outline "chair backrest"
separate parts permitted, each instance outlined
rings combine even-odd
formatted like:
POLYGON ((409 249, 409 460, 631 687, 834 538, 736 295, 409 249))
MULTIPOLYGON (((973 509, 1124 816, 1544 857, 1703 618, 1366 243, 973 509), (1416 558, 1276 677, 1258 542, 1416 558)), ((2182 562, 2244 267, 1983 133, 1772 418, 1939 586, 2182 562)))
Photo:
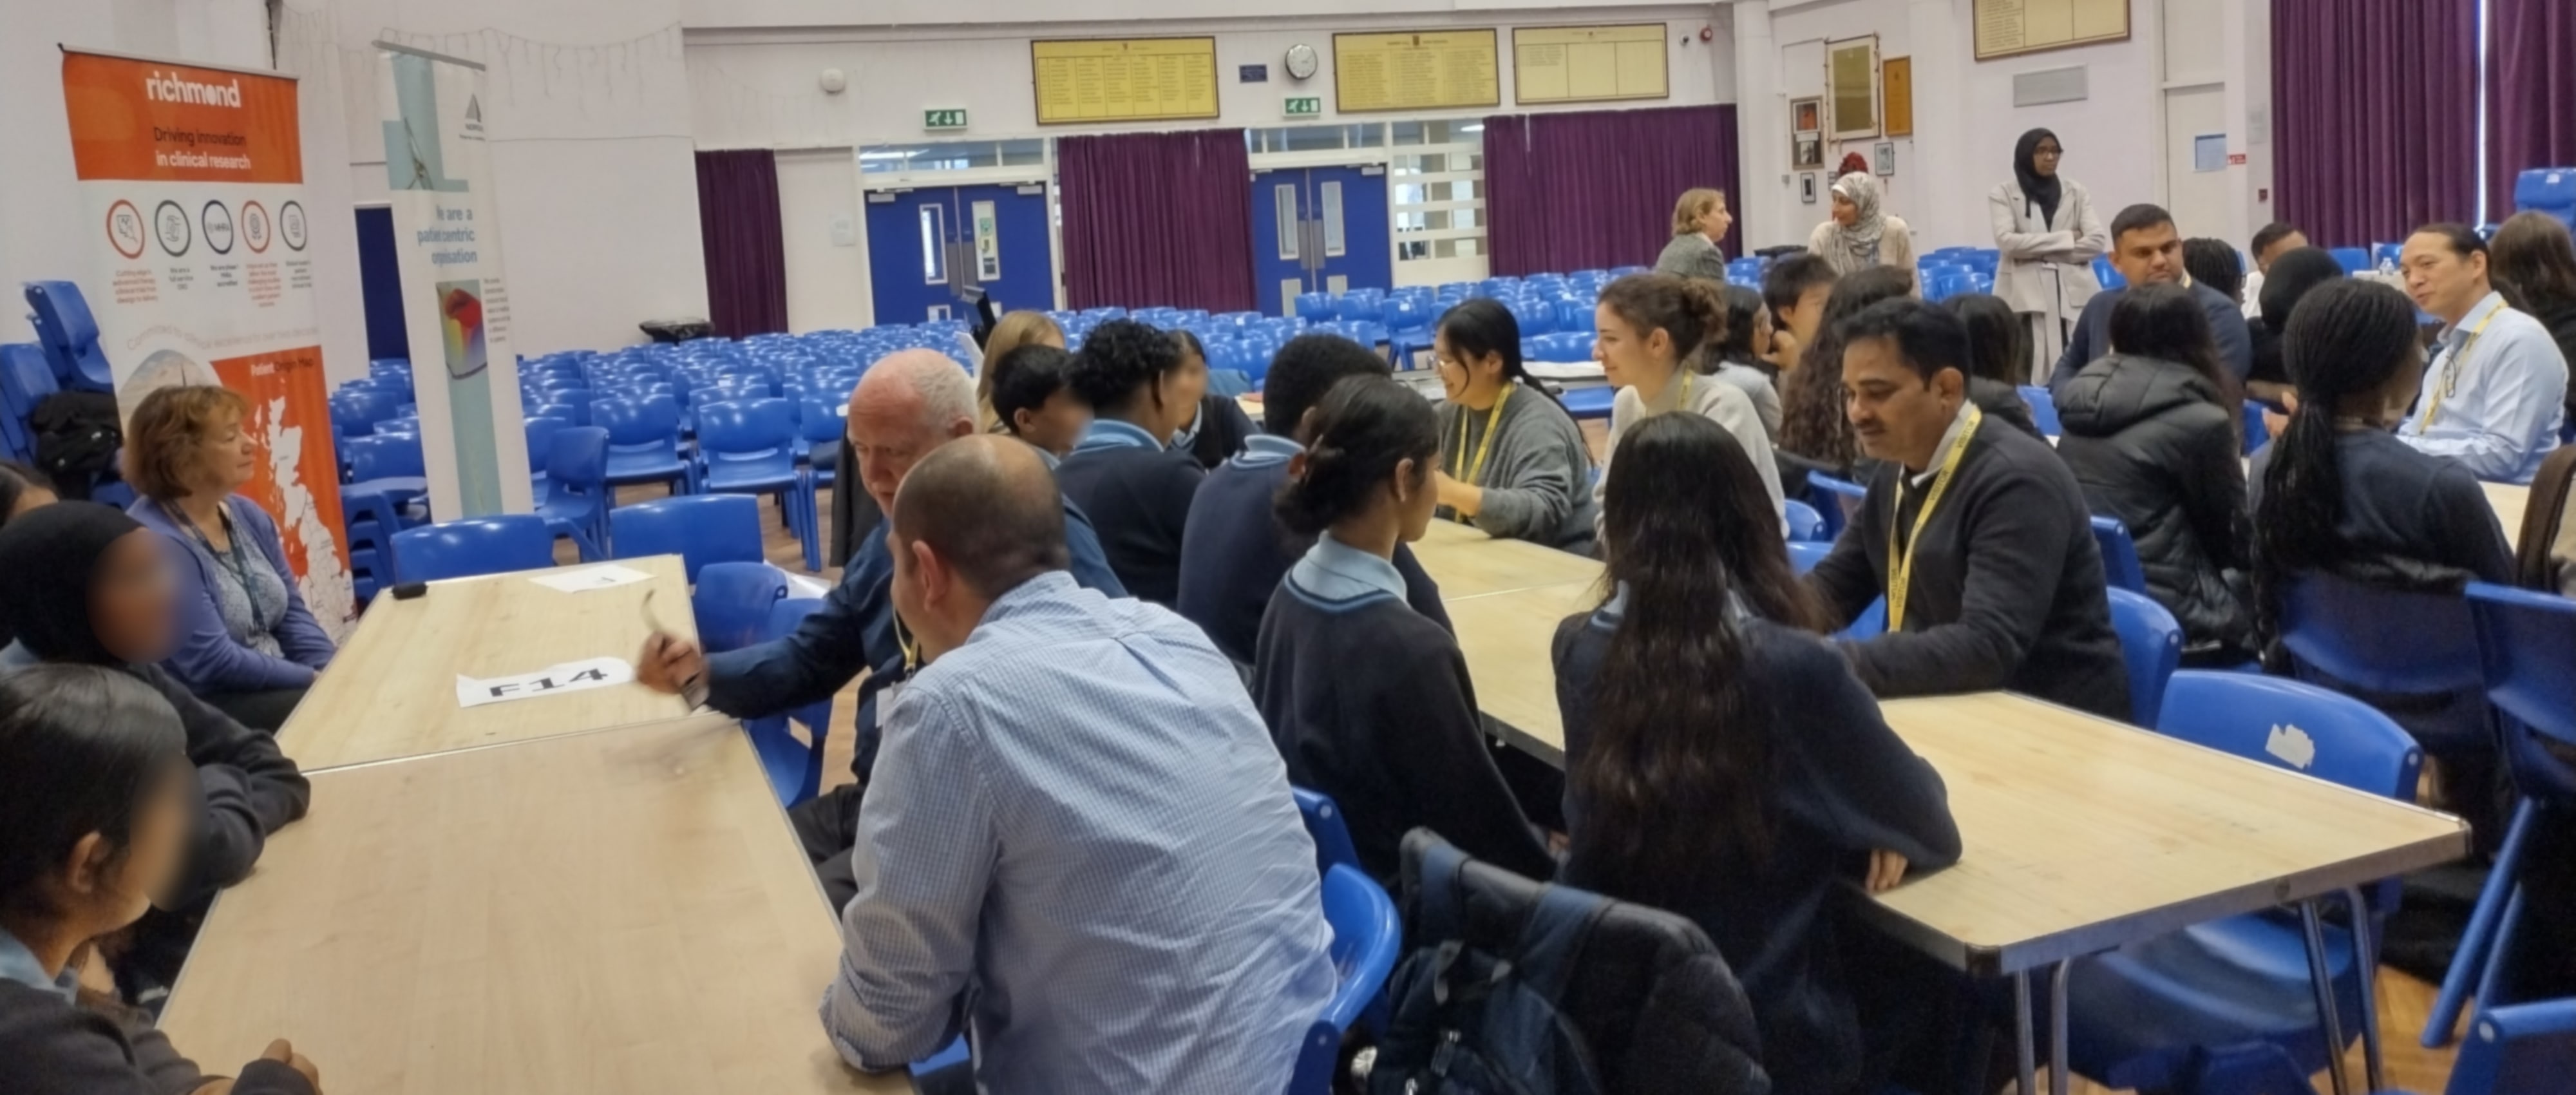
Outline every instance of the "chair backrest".
POLYGON ((2091 529, 2102 559, 2106 582, 2109 587, 2144 594, 2147 590, 2143 569, 2134 541, 2124 523, 2115 518, 2095 516, 2090 519, 2091 529))
MULTIPOLYGON (((827 700, 782 714, 745 721, 744 727, 783 807, 791 807, 813 798, 818 791, 831 703, 827 700), (799 741, 788 728, 789 719, 808 725, 809 739, 799 741)), ((815 598, 782 599, 771 605, 762 631, 771 640, 792 633, 806 616, 822 608, 822 600, 815 598)))
POLYGON ((2293 680, 2250 673, 2189 670, 2173 673, 2164 692, 2161 711, 2152 726, 2160 733, 2237 756, 2287 768, 2376 795, 2413 802, 2423 753, 2411 736, 2386 715, 2360 701, 2325 688, 2293 680))
POLYGON ((2550 594, 2473 582, 2464 592, 2475 630, 2488 700, 2504 718, 2500 722, 2505 753, 2524 792, 2563 800, 2576 798, 2576 768, 2563 755, 2576 747, 2576 673, 2569 670, 2571 651, 2576 651, 2576 600, 2550 594))
POLYGON ((1791 500, 1784 503, 1787 528, 1787 538, 1794 542, 1810 542, 1824 540, 1827 534, 1825 519, 1815 508, 1799 501, 1791 500))
POLYGON ((2306 573, 2292 580, 2282 600, 2282 641, 2295 663, 2362 690, 2403 695, 2421 695, 2484 688, 2475 633, 2466 603, 2461 596, 2387 590, 2324 573, 2306 573))
POLYGON ((788 594, 786 572, 764 562, 714 562, 695 573, 692 605, 701 644, 709 653, 733 650, 757 644, 762 640, 772 607, 788 594))
POLYGON ((719 401, 697 407, 699 445, 710 454, 759 454, 789 446, 796 434, 794 410, 785 400, 776 398, 752 398, 719 401))
POLYGON ((1355 847, 1338 804, 1328 795, 1303 788, 1292 787, 1292 794, 1316 847, 1319 872, 1327 872, 1336 864, 1360 867, 1355 847))
POLYGON ((531 473, 544 474, 552 450, 552 439, 557 432, 573 425, 568 420, 540 415, 526 418, 524 422, 527 449, 531 473))
POLYGON ((587 493, 604 489, 608 440, 607 430, 596 426, 569 426, 557 430, 551 437, 546 469, 549 480, 556 485, 587 493))
POLYGON ((707 565, 726 562, 758 563, 764 560, 759 501, 750 495, 680 495, 617 507, 610 512, 611 558, 632 558, 675 553, 683 556, 688 581, 694 583, 707 565))
POLYGON ((554 537, 544 518, 531 514, 512 514, 445 522, 397 532, 392 538, 395 574, 400 582, 421 582, 550 567, 554 565, 554 537))
POLYGON ((1323 911, 1335 934, 1330 949, 1339 981, 1323 1013, 1309 1026, 1288 1090, 1291 1095, 1329 1095, 1338 1064, 1343 1033, 1366 1011, 1382 989, 1402 948, 1401 926, 1393 900, 1382 888, 1354 865, 1338 864, 1328 867, 1321 880, 1323 911))
POLYGON ((2546 213, 2576 227, 2576 167, 2528 168, 2518 175, 2514 192, 2516 211, 2533 210, 2546 213))
POLYGON ((647 396, 597 399, 590 404, 591 424, 608 430, 608 441, 611 446, 630 447, 676 444, 679 436, 679 405, 673 396, 647 396))
POLYGON ((2563 1095, 2569 1077, 2576 1074, 2576 998, 2488 1008, 2478 1013, 2454 1064, 2446 1095, 2563 1095))
POLYGON ((2056 438, 2062 431, 2051 391, 2046 386, 2024 385, 2018 388, 2019 393, 2031 411, 2034 424, 2043 435, 2056 438))
POLYGON ((27 423, 37 403, 59 389, 40 348, 31 344, 0 345, 0 437, 5 437, 9 454, 17 459, 33 461, 34 435, 27 423))
POLYGON ((38 281, 25 284, 24 297, 31 309, 29 317, 45 357, 59 387, 102 392, 112 390, 111 367, 99 345, 99 329, 78 286, 69 281, 38 281))
POLYGON ((346 455, 352 480, 360 482, 391 477, 422 477, 426 475, 422 444, 417 434, 385 434, 351 438, 346 441, 346 455))
POLYGON ((1831 552, 1833 546, 1830 542, 1791 540, 1786 546, 1794 572, 1801 575, 1808 573, 1831 552))
POLYGON ((813 445, 834 445, 846 434, 846 418, 834 408, 834 401, 810 397, 804 400, 799 426, 802 439, 813 445))
POLYGON ((2129 678, 2134 724, 2148 727, 2157 726, 2163 695, 2180 662, 2181 628, 2170 612, 2148 595, 2114 587, 2106 589, 2112 622, 2120 641, 2129 678))

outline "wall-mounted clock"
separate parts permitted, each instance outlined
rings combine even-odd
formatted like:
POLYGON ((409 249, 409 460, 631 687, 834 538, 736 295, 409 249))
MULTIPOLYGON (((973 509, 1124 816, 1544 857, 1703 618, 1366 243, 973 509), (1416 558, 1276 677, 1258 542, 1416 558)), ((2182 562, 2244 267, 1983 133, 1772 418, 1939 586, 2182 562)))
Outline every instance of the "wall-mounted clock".
POLYGON ((1300 43, 1291 46, 1286 53, 1285 62, 1285 70, 1293 79, 1302 80, 1310 78, 1318 71, 1320 62, 1318 54, 1311 46, 1300 43))

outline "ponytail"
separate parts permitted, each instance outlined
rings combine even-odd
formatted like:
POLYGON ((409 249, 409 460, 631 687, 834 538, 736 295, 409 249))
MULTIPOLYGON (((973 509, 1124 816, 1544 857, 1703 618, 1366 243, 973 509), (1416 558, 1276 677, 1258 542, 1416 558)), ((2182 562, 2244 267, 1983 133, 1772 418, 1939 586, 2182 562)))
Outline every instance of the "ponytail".
POLYGON ((2382 389, 2399 369, 2414 362, 2417 349, 2414 306, 2402 293, 2382 283, 2344 278, 2321 285, 2303 297, 2292 313, 2284 334, 2284 362, 2299 399, 2286 430, 2273 440, 2254 520, 2258 626, 2262 635, 2276 636, 2280 606, 2287 583, 2299 573, 2332 566, 2343 553, 2336 529, 2344 512, 2344 490, 2337 459, 2335 418, 2349 397, 2382 389))
POLYGON ((1334 385, 1313 413, 1311 436, 1302 461, 1302 472, 1285 484, 1274 501, 1274 514, 1281 525, 1298 536, 1311 536, 1367 508, 1372 493, 1394 475, 1402 461, 1414 460, 1416 487, 1426 483, 1439 449, 1438 420, 1428 401, 1408 387, 1387 377, 1362 375, 1347 378, 1334 385))

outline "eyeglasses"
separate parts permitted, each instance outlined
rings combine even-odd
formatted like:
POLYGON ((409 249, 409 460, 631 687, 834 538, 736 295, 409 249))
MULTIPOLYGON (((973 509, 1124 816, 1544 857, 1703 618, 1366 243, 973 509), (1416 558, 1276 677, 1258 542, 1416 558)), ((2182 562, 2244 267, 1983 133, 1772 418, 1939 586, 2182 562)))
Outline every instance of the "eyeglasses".
POLYGON ((2034 150, 2034 156, 2058 157, 2063 155, 2063 149, 2054 146, 2042 145, 2034 150))

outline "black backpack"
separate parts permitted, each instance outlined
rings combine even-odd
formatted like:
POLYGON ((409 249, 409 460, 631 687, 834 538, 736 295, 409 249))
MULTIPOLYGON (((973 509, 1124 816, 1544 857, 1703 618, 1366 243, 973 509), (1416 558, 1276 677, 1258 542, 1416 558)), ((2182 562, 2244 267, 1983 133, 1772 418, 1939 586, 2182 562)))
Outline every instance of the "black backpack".
POLYGON ((123 441, 116 398, 108 393, 64 391, 50 395, 38 401, 28 419, 36 466, 52 480, 61 498, 86 500, 99 480, 114 477, 116 457, 123 441))

